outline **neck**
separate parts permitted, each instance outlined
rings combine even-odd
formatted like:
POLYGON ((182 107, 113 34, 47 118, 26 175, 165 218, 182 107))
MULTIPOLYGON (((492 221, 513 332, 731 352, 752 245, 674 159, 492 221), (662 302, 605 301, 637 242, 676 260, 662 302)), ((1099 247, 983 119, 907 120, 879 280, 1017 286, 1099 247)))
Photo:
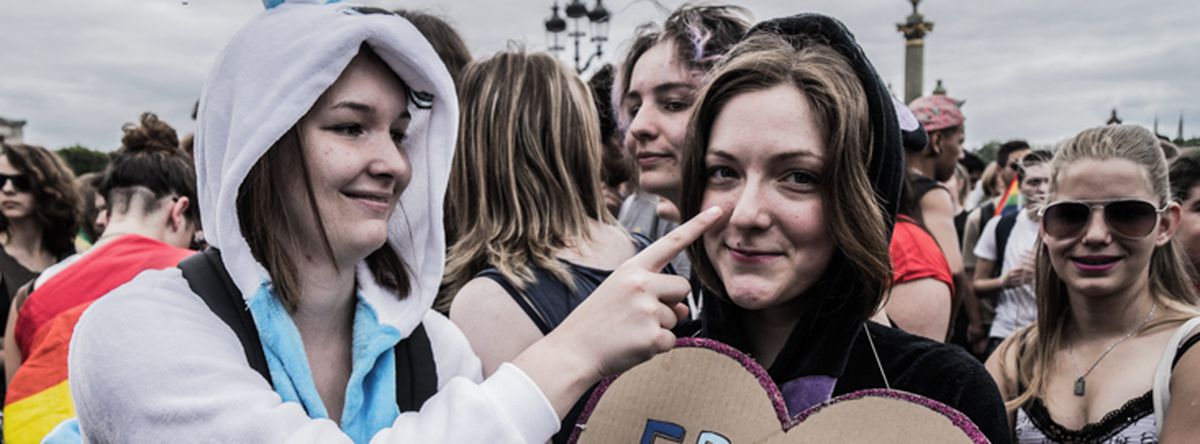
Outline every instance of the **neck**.
POLYGON ((755 359, 765 368, 770 368, 783 348, 795 327, 799 317, 796 312, 795 304, 785 302, 785 304, 756 311, 741 310, 741 322, 745 327, 750 344, 748 344, 749 350, 755 359))
POLYGON ((1149 291, 1148 276, 1143 273, 1134 285, 1110 295, 1096 296, 1084 296, 1068 290, 1068 296, 1071 308, 1071 318, 1073 330, 1078 340, 1114 337, 1122 336, 1142 325, 1154 304, 1149 291))
POLYGON ((301 289, 293 319, 301 331, 316 331, 337 333, 347 333, 351 330, 355 304, 356 267, 354 263, 342 263, 336 268, 321 254, 309 252, 298 256, 297 270, 301 289))
POLYGON ((168 228, 164 224, 152 222, 156 220, 162 220, 166 217, 157 218, 143 214, 134 215, 128 214, 124 215, 113 213, 104 231, 94 244, 95 247, 130 234, 137 235, 161 241, 165 241, 168 228))
POLYGON ((917 153, 911 153, 906 156, 906 164, 908 165, 910 173, 917 174, 930 178, 934 177, 933 170, 933 159, 926 156, 924 151, 917 153))
POLYGON ((44 231, 41 225, 31 218, 9 219, 4 242, 5 248, 11 250, 18 250, 26 252, 39 252, 43 250, 43 235, 44 231))

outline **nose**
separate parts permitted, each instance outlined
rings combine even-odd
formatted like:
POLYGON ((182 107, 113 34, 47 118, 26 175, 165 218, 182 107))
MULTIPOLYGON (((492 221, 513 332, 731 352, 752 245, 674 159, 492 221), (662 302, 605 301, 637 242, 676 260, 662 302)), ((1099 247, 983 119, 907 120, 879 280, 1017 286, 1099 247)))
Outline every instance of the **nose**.
POLYGON ((102 210, 98 212, 94 222, 95 227, 99 233, 103 233, 107 225, 108 219, 108 215, 107 210, 102 210))
MULTIPOLYGON (((659 129, 656 123, 655 113, 650 106, 642 106, 632 117, 628 132, 633 141, 642 142, 647 142, 657 137, 659 133, 659 129)), ((631 152, 636 155, 636 144, 632 144, 631 152)))
POLYGON ((730 214, 729 222, 731 226, 744 230, 764 230, 770 226, 771 221, 765 188, 753 182, 747 182, 741 188, 740 193, 734 202, 734 206, 730 214))
POLYGON ((1082 240, 1085 245, 1104 245, 1111 242, 1111 232, 1104 218, 1102 209, 1096 208, 1092 208, 1088 218, 1088 223, 1085 229, 1082 240))
POLYGON ((411 166, 405 148, 396 142, 389 132, 385 132, 373 140, 371 144, 371 155, 368 166, 367 171, 371 177, 382 180, 393 181, 402 190, 406 187, 411 175, 411 166))
POLYGON ((8 194, 16 194, 17 192, 14 184, 12 179, 5 180, 3 185, 0 189, 3 193, 8 194))

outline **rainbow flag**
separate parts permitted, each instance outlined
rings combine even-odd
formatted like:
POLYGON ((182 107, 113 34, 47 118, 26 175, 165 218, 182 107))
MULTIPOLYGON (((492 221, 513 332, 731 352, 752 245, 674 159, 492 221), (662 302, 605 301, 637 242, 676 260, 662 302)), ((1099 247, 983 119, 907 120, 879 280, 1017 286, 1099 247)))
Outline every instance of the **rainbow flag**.
POLYGON ((995 207, 995 211, 992 217, 997 217, 1003 214, 1010 214, 1018 210, 1024 206, 1024 199, 1019 190, 1019 179, 1015 176, 995 207))

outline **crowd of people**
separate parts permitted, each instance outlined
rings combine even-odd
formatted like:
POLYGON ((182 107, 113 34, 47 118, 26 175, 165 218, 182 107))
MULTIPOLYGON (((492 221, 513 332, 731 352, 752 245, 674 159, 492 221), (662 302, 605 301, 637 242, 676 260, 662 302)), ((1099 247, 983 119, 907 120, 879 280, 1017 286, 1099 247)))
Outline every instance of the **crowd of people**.
POLYGON ((122 142, 103 173, 76 177, 58 156, 38 146, 5 143, 0 161, 0 274, 4 292, 4 438, 7 442, 567 442, 594 385, 671 348, 679 336, 716 339, 748 355, 764 368, 793 415, 843 394, 876 387, 902 390, 939 401, 965 414, 991 442, 1186 442, 1200 432, 1200 356, 1191 350, 1200 316, 1200 152, 1177 149, 1140 126, 1112 125, 1086 129, 1049 150, 1016 139, 1000 146, 992 163, 966 151, 963 102, 939 93, 905 104, 896 100, 848 29, 834 17, 808 13, 760 21, 741 6, 685 5, 631 37, 618 64, 600 69, 587 80, 548 54, 512 48, 475 60, 453 27, 434 15, 338 4, 270 1, 266 11, 243 27, 216 61, 198 105, 196 132, 181 137, 151 112, 125 127, 122 142))

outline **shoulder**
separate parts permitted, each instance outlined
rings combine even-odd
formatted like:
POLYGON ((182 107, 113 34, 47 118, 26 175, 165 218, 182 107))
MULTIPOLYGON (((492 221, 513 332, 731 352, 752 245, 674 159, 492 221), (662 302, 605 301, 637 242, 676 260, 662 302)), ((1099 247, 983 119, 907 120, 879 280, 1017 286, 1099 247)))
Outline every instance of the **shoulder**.
POLYGON ((919 198, 920 205, 923 212, 934 211, 943 211, 948 213, 953 211, 953 204, 952 197, 949 190, 938 184, 932 187, 919 198))
POLYGON ((150 340, 166 343, 177 341, 184 343, 199 341, 196 345, 230 348, 241 357, 241 346, 233 332, 193 293, 179 270, 173 268, 165 270, 148 270, 94 302, 82 315, 76 328, 71 347, 72 354, 94 351, 102 356, 108 352, 126 353, 143 341, 150 340))

